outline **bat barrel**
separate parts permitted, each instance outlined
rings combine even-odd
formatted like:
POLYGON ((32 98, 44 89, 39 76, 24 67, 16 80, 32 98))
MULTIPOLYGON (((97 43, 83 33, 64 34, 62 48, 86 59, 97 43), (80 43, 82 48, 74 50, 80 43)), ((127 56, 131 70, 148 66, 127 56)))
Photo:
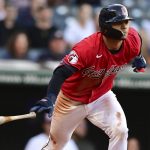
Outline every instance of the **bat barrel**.
POLYGON ((28 114, 21 115, 11 116, 0 116, 0 126, 2 124, 16 120, 24 119, 29 118, 35 118, 36 117, 36 113, 35 112, 31 112, 28 114))

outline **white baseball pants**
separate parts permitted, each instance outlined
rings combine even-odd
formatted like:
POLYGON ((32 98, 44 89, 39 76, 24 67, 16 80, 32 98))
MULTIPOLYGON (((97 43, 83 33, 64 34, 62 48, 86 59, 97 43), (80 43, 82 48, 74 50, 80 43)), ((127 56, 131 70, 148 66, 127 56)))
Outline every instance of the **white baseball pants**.
POLYGON ((73 101, 68 98, 61 92, 59 94, 56 103, 55 108, 52 119, 50 131, 50 141, 47 145, 43 150, 63 150, 63 148, 67 142, 68 142, 71 137, 73 132, 78 125, 82 119, 86 118, 92 123, 104 131, 109 137, 109 143, 108 150, 127 150, 127 144, 128 130, 125 115, 122 108, 117 100, 115 95, 112 91, 108 91, 108 92, 93 102, 88 104, 82 104, 79 102, 73 101))

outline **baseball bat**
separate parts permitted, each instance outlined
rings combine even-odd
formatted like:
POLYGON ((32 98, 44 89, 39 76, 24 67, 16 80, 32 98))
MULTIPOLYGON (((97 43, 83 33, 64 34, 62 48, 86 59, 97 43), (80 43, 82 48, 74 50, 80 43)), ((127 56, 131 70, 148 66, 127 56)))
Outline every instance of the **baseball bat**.
POLYGON ((11 121, 23 119, 30 118, 35 118, 36 117, 36 113, 34 112, 29 112, 31 113, 21 115, 11 116, 0 116, 0 125, 3 124, 8 123, 6 122, 11 122, 11 121))

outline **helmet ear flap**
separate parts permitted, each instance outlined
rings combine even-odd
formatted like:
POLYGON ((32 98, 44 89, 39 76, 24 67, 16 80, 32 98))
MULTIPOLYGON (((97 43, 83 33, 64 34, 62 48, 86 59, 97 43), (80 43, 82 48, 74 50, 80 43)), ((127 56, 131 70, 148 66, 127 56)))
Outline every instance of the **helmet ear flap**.
POLYGON ((101 11, 100 15, 99 16, 99 26, 101 31, 103 32, 109 29, 110 27, 111 29, 112 23, 111 22, 109 23, 106 21, 109 20, 114 17, 116 16, 116 14, 114 10, 109 10, 109 8, 103 8, 101 11))
POLYGON ((103 18, 105 17, 101 17, 99 14, 99 23, 100 31, 105 34, 110 27, 111 29, 111 23, 106 23, 105 19, 103 18))
POLYGON ((101 32, 105 32, 106 29, 107 31, 108 24, 106 22, 106 16, 107 18, 106 14, 107 10, 106 9, 108 8, 103 8, 101 11, 101 12, 99 16, 99 25, 101 32))

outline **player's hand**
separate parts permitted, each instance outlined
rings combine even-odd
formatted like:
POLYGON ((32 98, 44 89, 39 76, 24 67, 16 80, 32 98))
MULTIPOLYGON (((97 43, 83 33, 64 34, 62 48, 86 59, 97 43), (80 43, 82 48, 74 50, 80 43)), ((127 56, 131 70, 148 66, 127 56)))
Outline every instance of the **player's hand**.
POLYGON ((30 112, 41 113, 45 112, 48 113, 48 116, 51 117, 53 112, 54 107, 53 100, 52 99, 44 98, 40 100, 30 109, 30 112))
POLYGON ((134 68, 133 71, 136 72, 145 72, 146 65, 146 61, 144 57, 141 55, 136 57, 135 58, 132 63, 132 67, 134 68))

